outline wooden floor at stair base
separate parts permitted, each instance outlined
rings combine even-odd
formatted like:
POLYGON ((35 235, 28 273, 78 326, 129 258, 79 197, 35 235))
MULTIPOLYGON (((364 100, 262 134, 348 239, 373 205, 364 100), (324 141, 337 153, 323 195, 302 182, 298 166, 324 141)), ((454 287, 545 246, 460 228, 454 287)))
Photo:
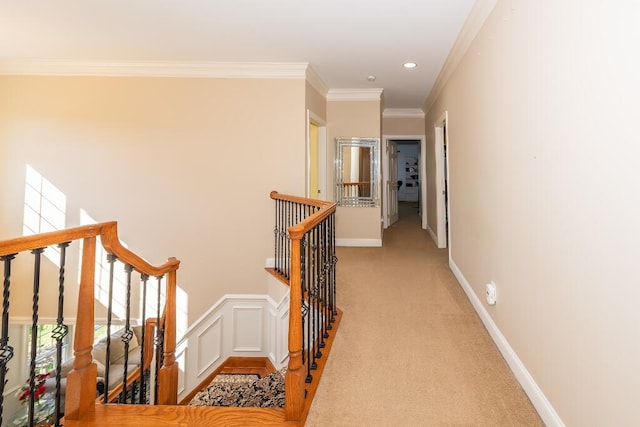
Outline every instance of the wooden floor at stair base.
POLYGON ((285 413, 283 409, 261 408, 234 408, 183 406, 178 405, 173 406, 122 405, 108 404, 106 405, 96 405, 94 416, 78 421, 64 420, 64 427, 199 427, 222 426, 228 427, 279 426, 298 426, 297 422, 285 422, 285 413))

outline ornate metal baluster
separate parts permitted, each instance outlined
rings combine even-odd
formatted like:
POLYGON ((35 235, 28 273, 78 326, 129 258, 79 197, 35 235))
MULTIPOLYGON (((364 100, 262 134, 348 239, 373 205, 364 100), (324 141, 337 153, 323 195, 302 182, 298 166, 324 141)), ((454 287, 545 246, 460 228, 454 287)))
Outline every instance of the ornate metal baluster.
POLYGON ((161 284, 162 276, 157 276, 157 287, 156 330, 155 340, 156 348, 156 354, 154 392, 154 404, 158 405, 158 374, 161 366, 161 362, 163 343, 163 338, 161 323, 161 315, 160 311, 161 303, 161 284))
MULTIPOLYGON (((315 359, 319 359, 322 355, 320 348, 320 334, 321 318, 320 295, 319 283, 320 253, 320 242, 318 228, 314 227, 311 231, 315 245, 313 253, 313 263, 314 279, 313 283, 314 311, 315 318, 314 329, 314 347, 315 351, 314 355, 315 359)), ((317 368, 317 364, 314 359, 314 366, 317 368)))
POLYGON ((327 253, 327 234, 326 219, 318 225, 321 243, 320 270, 319 284, 321 295, 320 299, 322 316, 321 325, 321 335, 320 348, 324 348, 326 345, 324 340, 329 337, 326 327, 328 322, 327 309, 327 276, 328 272, 327 253))
MULTIPOLYGON (((124 344, 124 362, 123 385, 123 390, 122 394, 124 403, 127 403, 128 368, 128 358, 130 342, 134 334, 130 326, 131 284, 131 280, 133 268, 131 265, 127 264, 124 268, 126 273, 126 300, 125 323, 125 329, 121 338, 124 344)), ((132 389, 131 397, 132 403, 134 398, 132 389)))
POLYGON ((281 256, 280 251, 279 227, 280 219, 280 201, 275 199, 275 224, 273 232, 274 232, 274 251, 275 257, 274 264, 274 268, 276 272, 281 273, 280 256, 281 256))
POLYGON ((305 352, 305 319, 306 313, 308 312, 308 308, 305 306, 305 302, 304 297, 306 290, 306 266, 304 252, 305 254, 306 239, 305 241, 304 236, 300 243, 300 250, 301 264, 300 273, 301 277, 300 281, 301 285, 301 295, 302 303, 301 301, 302 313, 302 346, 302 361, 303 367, 307 359, 305 352))
POLYGON ((3 294, 2 329, 0 340, 0 425, 3 425, 3 414, 4 392, 6 381, 7 365, 14 355, 14 348, 8 344, 9 340, 9 303, 11 276, 11 262, 17 254, 11 254, 0 257, 4 265, 3 294))
POLYGON ((109 285, 108 296, 107 319, 106 354, 104 363, 105 365, 105 374, 104 378, 105 382, 105 390, 103 398, 104 404, 108 403, 110 366, 111 334, 113 300, 114 263, 118 258, 112 254, 107 254, 107 260, 109 264, 109 285))
POLYGON ((284 230, 284 236, 285 254, 284 258, 286 274, 286 278, 290 278, 291 270, 291 259, 290 261, 291 251, 290 237, 288 234, 288 228, 291 224, 292 207, 291 203, 287 202, 287 206, 286 213, 287 217, 286 218, 284 230))
POLYGON ((147 294, 147 284, 149 276, 145 274, 141 274, 141 279, 143 291, 142 300, 142 312, 141 317, 142 321, 141 342, 141 366, 140 368, 142 373, 141 378, 140 389, 139 404, 145 404, 150 403, 147 401, 146 394, 147 380, 149 376, 149 372, 145 368, 146 363, 145 359, 146 337, 146 316, 147 294))
POLYGON ((335 213, 333 213, 329 216, 330 238, 330 254, 331 258, 330 279, 329 283, 330 287, 331 303, 330 302, 331 310, 331 323, 335 322, 335 316, 339 313, 337 312, 336 293, 336 266, 338 259, 336 255, 335 236, 335 213))
POLYGON ((56 376, 55 405, 54 422, 56 427, 60 427, 60 421, 62 412, 61 401, 61 391, 60 389, 63 342, 68 333, 68 326, 64 324, 64 287, 66 264, 66 248, 70 245, 70 241, 57 245, 60 250, 58 282, 58 299, 56 327, 52 331, 52 337, 56 342, 56 376))
POLYGON ((29 400, 28 414, 29 426, 34 425, 35 415, 35 384, 37 349, 38 330, 40 274, 41 270, 41 256, 45 248, 39 248, 31 251, 34 256, 33 299, 32 310, 31 345, 31 353, 29 383, 29 400))

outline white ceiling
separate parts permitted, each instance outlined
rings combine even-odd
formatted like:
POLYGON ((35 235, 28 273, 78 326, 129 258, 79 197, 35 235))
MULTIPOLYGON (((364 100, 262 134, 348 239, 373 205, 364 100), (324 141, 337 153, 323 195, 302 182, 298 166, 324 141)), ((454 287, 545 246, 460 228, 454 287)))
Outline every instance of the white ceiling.
POLYGON ((66 0, 0 0, 0 62, 32 60, 39 61, 77 61, 112 62, 116 61, 205 62, 248 62, 309 63, 328 89, 383 88, 386 108, 421 108, 459 32, 476 0, 324 0, 320 1, 294 0, 66 0), (407 61, 417 62, 418 68, 407 71, 400 66, 407 61), (376 82, 367 81, 368 75, 376 75, 376 82))

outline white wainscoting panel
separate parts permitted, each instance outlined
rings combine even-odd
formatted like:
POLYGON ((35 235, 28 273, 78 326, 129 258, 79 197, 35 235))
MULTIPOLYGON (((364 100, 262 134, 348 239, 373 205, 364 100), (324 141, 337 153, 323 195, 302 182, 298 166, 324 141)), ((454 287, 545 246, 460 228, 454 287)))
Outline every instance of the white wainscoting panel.
POLYGON ((191 326, 187 330, 184 336, 178 341, 176 358, 179 354, 179 387, 178 402, 188 394, 202 383, 230 356, 269 357, 274 366, 279 369, 287 364, 288 356, 288 325, 289 295, 287 291, 278 303, 270 295, 225 295, 191 326))
POLYGON ((176 362, 179 368, 178 383, 178 395, 184 392, 185 388, 185 384, 184 367, 186 365, 186 361, 188 350, 185 344, 181 346, 176 348, 176 362))
POLYGON ((198 376, 207 371, 207 370, 221 358, 222 348, 222 339, 223 319, 222 315, 219 315, 198 332, 196 339, 197 347, 197 360, 198 376))
POLYGON ((287 364, 289 357, 288 343, 289 321, 289 298, 288 294, 279 308, 277 321, 275 322, 275 326, 277 329, 276 340, 276 344, 275 348, 277 353, 274 359, 274 366, 279 370, 287 364))
POLYGON ((262 306, 236 306, 232 308, 234 326, 233 329, 233 352, 261 352, 263 349, 263 319, 263 313, 264 311, 262 306))

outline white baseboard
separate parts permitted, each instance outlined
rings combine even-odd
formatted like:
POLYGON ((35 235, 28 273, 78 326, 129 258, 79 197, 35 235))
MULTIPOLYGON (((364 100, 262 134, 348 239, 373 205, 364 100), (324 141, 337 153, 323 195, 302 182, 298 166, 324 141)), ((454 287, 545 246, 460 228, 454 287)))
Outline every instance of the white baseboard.
POLYGON ((340 239, 336 238, 336 246, 351 247, 382 247, 382 239, 340 239))
POLYGON ((436 245, 437 247, 438 243, 438 239, 436 234, 429 225, 428 227, 427 225, 427 230, 432 239, 436 245))
POLYGON ((546 397, 506 339, 497 326, 471 286, 453 260, 451 258, 449 264, 453 273, 470 300, 473 306, 504 358, 540 416, 547 427, 562 427, 565 425, 546 397))

